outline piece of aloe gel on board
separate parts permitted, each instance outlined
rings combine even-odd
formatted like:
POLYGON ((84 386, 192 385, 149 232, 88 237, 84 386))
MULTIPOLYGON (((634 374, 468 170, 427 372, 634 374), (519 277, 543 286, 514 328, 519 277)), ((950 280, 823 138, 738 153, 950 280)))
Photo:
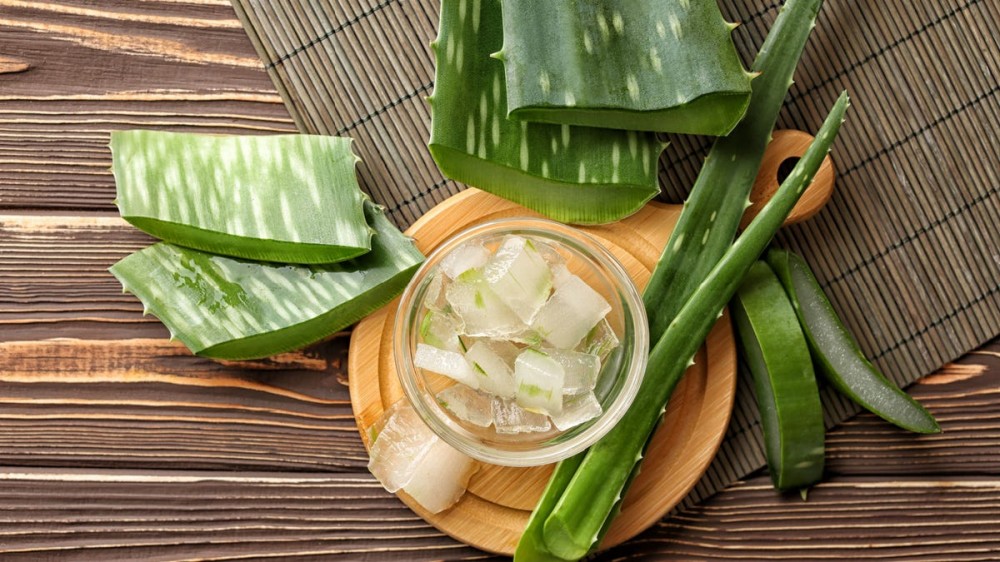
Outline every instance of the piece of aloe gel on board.
POLYGON ((370 250, 372 232, 365 220, 361 193, 354 170, 358 158, 352 151, 350 138, 305 135, 221 136, 136 130, 112 132, 111 145, 118 206, 123 219, 153 236, 178 245, 235 257, 285 263, 332 263, 362 255, 370 250))
POLYGON ((125 290, 134 294, 168 327, 173 335, 198 355, 227 359, 247 359, 264 357, 305 346, 352 324, 398 295, 424 259, 411 240, 397 229, 376 205, 366 201, 365 214, 375 231, 370 252, 358 258, 336 264, 303 266, 257 263, 210 254, 165 243, 156 244, 126 257, 110 268, 125 290))
POLYGON ((563 1, 503 0, 503 51, 496 56, 504 61, 508 107, 511 118, 550 123, 636 130, 725 136, 739 121, 749 104, 751 74, 744 70, 730 35, 734 26, 725 22, 715 0, 589 0, 563 1))
POLYGON ((615 221, 636 211, 658 192, 658 157, 664 146, 653 134, 533 123, 508 119, 503 64, 490 56, 501 49, 504 42, 500 0, 442 1, 439 34, 433 44, 436 64, 435 88, 431 97, 432 127, 429 149, 436 163, 446 176, 505 198, 559 221, 590 224, 615 221))

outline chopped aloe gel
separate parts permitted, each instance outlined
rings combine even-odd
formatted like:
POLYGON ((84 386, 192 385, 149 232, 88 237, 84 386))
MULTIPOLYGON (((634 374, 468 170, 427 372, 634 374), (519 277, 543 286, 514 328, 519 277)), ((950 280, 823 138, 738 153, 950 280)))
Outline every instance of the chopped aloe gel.
POLYGON ((480 243, 476 242, 467 242, 452 250, 442 261, 440 267, 442 272, 450 279, 455 279, 468 270, 480 268, 486 264, 489 258, 490 254, 489 250, 480 243))
POLYGON ((603 362, 607 357, 620 343, 612 328, 606 319, 602 319, 586 336, 579 346, 579 350, 587 353, 595 355, 603 362))
POLYGON ((453 281, 446 290, 446 296, 453 309, 465 321, 465 335, 493 337, 501 336, 523 330, 524 325, 514 312, 502 301, 490 287, 480 270, 473 269, 465 272, 453 281))
POLYGON ((516 391, 516 403, 523 408, 532 411, 547 414, 558 414, 562 408, 562 399, 565 373, 562 366, 546 353, 532 348, 527 348, 515 359, 514 376, 516 391))
POLYGON ((418 464, 412 478, 403 489, 410 497, 431 513, 438 513, 456 504, 466 490, 471 477, 478 468, 478 464, 471 458, 461 453, 439 438, 436 438, 429 451, 418 464))
POLYGON ((494 292, 525 324, 529 324, 547 300, 552 288, 552 273, 549 266, 531 241, 519 236, 510 235, 505 238, 496 252, 484 267, 484 276, 494 292))
POLYGON ((409 484, 419 464, 428 453, 434 442, 439 439, 426 425, 405 401, 401 401, 386 411, 376 425, 382 427, 375 436, 370 452, 369 470, 389 492, 394 493, 409 484))
POLYGON ((486 340, 479 340, 471 345, 465 355, 466 359, 472 366, 475 373, 479 379, 479 389, 494 395, 506 398, 513 398, 515 394, 515 387, 513 371, 510 362, 504 356, 517 355, 518 349, 508 342, 490 342, 486 340))
POLYGON ((554 293, 538 313, 530 327, 539 332, 548 343, 557 348, 568 349, 575 347, 606 314, 611 311, 611 307, 605 299, 578 276, 573 275, 562 284, 556 287, 554 293))
POLYGON ((436 399, 458 420, 473 429, 491 427, 498 435, 549 431, 558 416, 560 429, 581 425, 601 413, 594 393, 605 359, 620 343, 606 316, 612 309, 606 300, 568 267, 573 252, 535 237, 512 234, 463 243, 442 259, 423 294, 418 343, 414 361, 417 367, 446 376, 460 383, 439 392, 436 399))
POLYGON ((544 351, 553 359, 560 364, 564 372, 563 393, 567 395, 575 395, 592 391, 595 387, 601 364, 600 358, 593 354, 550 349, 544 351))
POLYGON ((420 336, 425 343, 436 348, 448 351, 460 352, 464 350, 460 335, 464 329, 464 323, 455 315, 428 309, 424 315, 420 327, 420 336))
POLYGON ((440 392, 436 396, 438 403, 459 419, 480 427, 488 427, 492 424, 491 403, 491 396, 458 383, 440 392))
POLYGON ((450 378, 474 389, 478 389, 479 381, 472 367, 466 360, 463 354, 459 352, 443 350, 427 344, 418 343, 413 360, 415 366, 450 378))
POLYGON ((542 432, 550 430, 552 426, 548 417, 542 414, 531 412, 520 407, 516 403, 498 398, 494 398, 492 402, 492 414, 494 426, 498 434, 513 434, 535 432, 542 432))
POLYGON ((568 397, 565 401, 561 412, 552 416, 552 423, 561 431, 565 431, 582 424, 603 414, 603 409, 592 392, 587 392, 576 396, 568 397))
POLYGON ((478 467, 474 460, 459 452, 442 440, 430 430, 408 403, 400 401, 384 412, 382 416, 373 426, 373 441, 370 451, 369 470, 389 492, 404 491, 428 511, 436 513, 448 508, 458 501, 464 492, 472 475, 478 467))

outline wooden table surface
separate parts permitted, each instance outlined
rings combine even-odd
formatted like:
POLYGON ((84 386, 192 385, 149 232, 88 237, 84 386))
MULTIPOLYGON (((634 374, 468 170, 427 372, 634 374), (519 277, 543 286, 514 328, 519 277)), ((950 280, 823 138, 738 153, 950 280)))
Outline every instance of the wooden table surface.
MULTIPOLYGON (((108 147, 109 130, 137 127, 220 133, 289 133, 295 128, 226 0, 0 1, 0 560, 148 560, 333 558, 375 560, 479 559, 487 556, 439 534, 382 489, 366 471, 366 457, 351 415, 345 375, 346 336, 305 351, 248 363, 219 363, 191 356, 182 346, 166 341, 167 331, 118 285, 105 268, 150 240, 117 218, 108 147)), ((860 415, 828 435, 828 478, 810 492, 809 501, 773 493, 766 474, 753 475, 693 509, 671 516, 638 538, 605 555, 602 559, 859 559, 982 560, 1000 558, 1000 340, 995 340, 916 384, 910 391, 942 421, 942 435, 918 437, 899 431, 870 415, 860 415)))

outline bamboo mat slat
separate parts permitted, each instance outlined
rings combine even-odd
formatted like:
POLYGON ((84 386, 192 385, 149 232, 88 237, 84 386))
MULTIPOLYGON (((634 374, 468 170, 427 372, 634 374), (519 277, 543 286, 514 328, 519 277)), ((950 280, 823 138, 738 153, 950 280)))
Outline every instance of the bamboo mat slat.
MULTIPOLYGON (((899 384, 907 384, 1000 333, 1000 57, 1000 3, 990 0, 892 0, 872 3, 827 0, 803 57, 777 127, 815 131, 842 88, 850 91, 854 102, 833 152, 837 170, 837 188, 828 206, 809 222, 783 230, 777 242, 804 255, 863 349, 899 384)), ((426 149, 431 114, 423 98, 433 90, 433 59, 428 45, 435 35, 438 0, 233 0, 233 5, 297 125, 303 132, 352 136, 363 162, 358 170, 363 187, 405 228, 424 212, 463 187, 442 177, 426 149)), ((685 502, 688 506, 764 465, 762 439, 751 386, 743 379, 728 436, 714 464, 685 502)), ((712 139, 675 136, 660 160, 664 200, 681 202, 696 176, 712 139)), ((734 37, 748 65, 779 10, 780 1, 740 0, 720 4, 728 20, 742 22, 734 37)), ((857 410, 834 393, 824 391, 828 426, 836 425, 857 410)))

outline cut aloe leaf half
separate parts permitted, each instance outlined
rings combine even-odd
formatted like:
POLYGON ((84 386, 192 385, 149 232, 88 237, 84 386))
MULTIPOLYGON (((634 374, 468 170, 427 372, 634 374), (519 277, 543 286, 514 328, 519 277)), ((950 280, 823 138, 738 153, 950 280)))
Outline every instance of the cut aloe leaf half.
POLYGON ((751 76, 742 66, 730 34, 734 26, 724 21, 716 1, 652 0, 637 1, 593 0, 574 2, 523 0, 503 0, 503 51, 497 56, 504 62, 510 117, 531 121, 620 129, 714 135, 727 135, 739 121, 749 105, 751 76))
POLYGON ((202 252, 165 243, 156 244, 123 259, 109 269, 126 291, 135 294, 170 330, 173 335, 198 355, 226 359, 260 358, 305 346, 353 324, 400 293, 424 258, 409 238, 397 230, 374 203, 365 202, 365 213, 375 230, 371 252, 358 258, 336 264, 301 266, 256 263, 202 252))
POLYGON ((247 136, 219 136, 140 130, 112 132, 111 145, 118 207, 123 218, 141 230, 173 244, 234 257, 285 263, 332 263, 356 257, 370 251, 372 230, 367 225, 355 171, 357 159, 348 138, 303 135, 247 136))
POLYGON ((433 45, 436 63, 435 88, 431 97, 432 127, 429 149, 437 165, 446 176, 510 200, 559 221, 588 224, 611 222, 633 213, 659 192, 657 163, 664 146, 653 134, 525 122, 508 119, 503 63, 490 56, 501 49, 504 39, 500 0, 442 1, 439 34, 433 45))

